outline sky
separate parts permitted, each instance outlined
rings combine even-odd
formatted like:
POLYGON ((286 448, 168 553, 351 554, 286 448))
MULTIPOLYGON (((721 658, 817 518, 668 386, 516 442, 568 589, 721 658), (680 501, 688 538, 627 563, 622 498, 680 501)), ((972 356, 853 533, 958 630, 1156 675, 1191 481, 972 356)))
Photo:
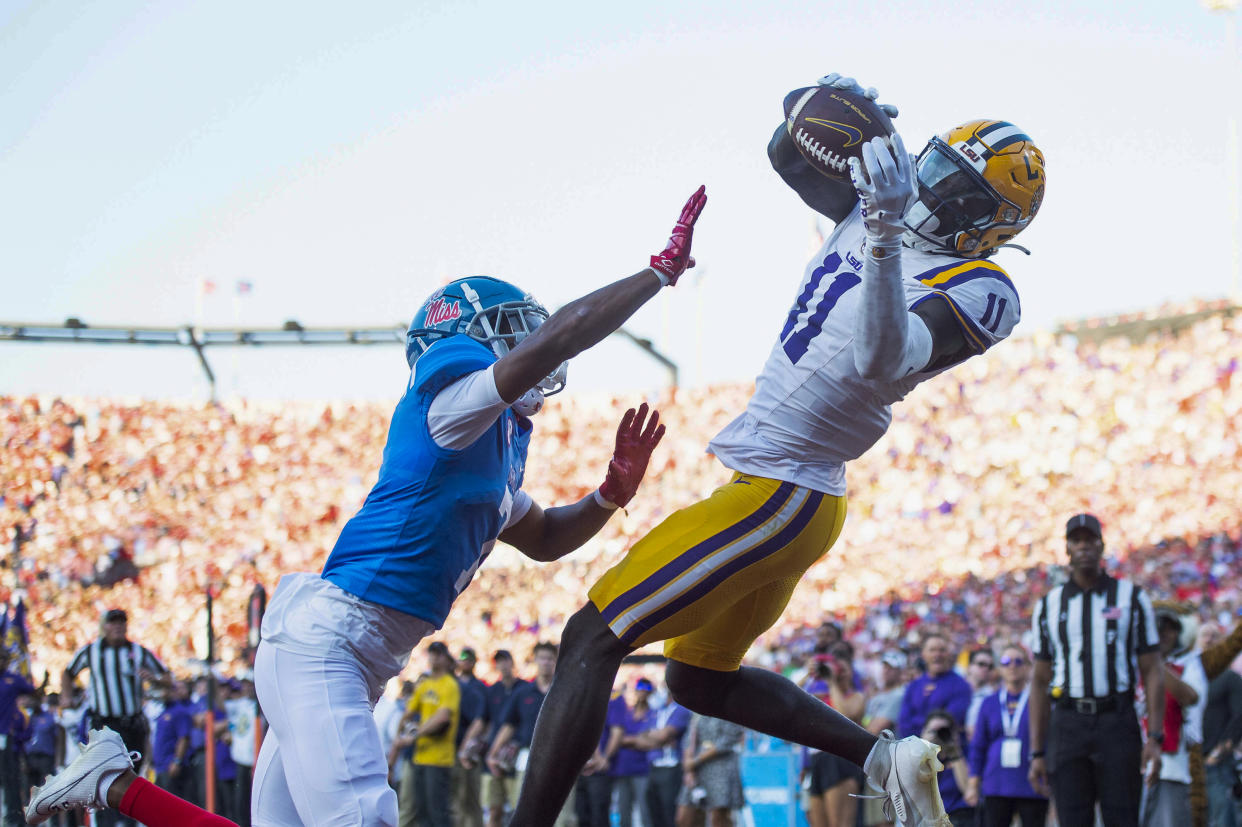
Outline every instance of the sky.
MULTIPOLYGON (((762 366, 809 259, 814 216, 770 169, 764 152, 787 92, 834 70, 857 77, 902 110, 895 123, 912 150, 955 124, 978 118, 1013 120, 1033 137, 1047 157, 1048 191, 1038 219, 1019 239, 1034 255, 998 254, 1022 293, 1022 336, 1066 320, 1230 294, 1237 220, 1231 209, 1227 121, 1242 105, 1236 49, 1229 53, 1226 15, 1210 13, 1194 0, 957 2, 628 2, 623 4, 458 2, 79 2, 0 0, 0 322, 159 325, 405 325, 430 291, 456 276, 485 272, 517 283, 552 308, 641 268, 662 246, 685 198, 702 182, 710 197, 693 242, 699 270, 653 300, 628 326, 680 364, 683 385, 752 379, 762 366)), ((189 349, 0 344, 0 392, 204 399, 207 383, 189 349)), ((396 347, 209 350, 222 397, 396 399, 406 382, 403 353, 396 347)), ((616 337, 570 364, 570 390, 643 392, 667 381, 662 368, 616 337)))

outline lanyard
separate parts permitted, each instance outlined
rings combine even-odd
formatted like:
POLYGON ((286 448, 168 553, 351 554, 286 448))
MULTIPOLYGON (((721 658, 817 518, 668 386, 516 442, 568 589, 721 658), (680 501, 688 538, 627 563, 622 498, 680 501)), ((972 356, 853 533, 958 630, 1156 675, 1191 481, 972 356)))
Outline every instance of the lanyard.
POLYGON ((1026 707, 1029 697, 1029 685, 1023 689, 1018 699, 1018 705, 1014 713, 1010 714, 1008 710, 1008 703, 1009 697, 1007 691, 1002 688, 999 693, 1001 719, 1004 736, 1008 738, 1017 737, 1018 725, 1026 707))

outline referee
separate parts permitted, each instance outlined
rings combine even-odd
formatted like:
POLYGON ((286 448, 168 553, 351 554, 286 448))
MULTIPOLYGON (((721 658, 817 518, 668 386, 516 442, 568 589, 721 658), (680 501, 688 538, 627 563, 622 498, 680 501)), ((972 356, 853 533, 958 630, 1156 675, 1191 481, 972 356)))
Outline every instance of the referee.
POLYGON ((1030 698, 1030 782, 1037 792, 1049 795, 1049 778, 1060 824, 1069 827, 1093 825, 1098 802, 1105 827, 1133 827, 1138 824, 1143 771, 1150 783, 1158 777, 1165 706, 1165 692, 1155 617, 1149 597, 1133 582, 1108 576, 1100 569, 1104 545, 1099 520, 1091 514, 1079 514, 1067 521, 1066 538, 1071 580, 1050 590, 1034 607, 1032 622, 1035 667, 1030 698), (1135 709, 1136 665, 1144 684, 1150 736, 1143 742, 1135 709))
MULTIPOLYGON (((89 670, 89 689, 90 707, 87 712, 91 729, 109 728, 118 733, 129 751, 146 752, 148 724, 143 711, 143 681, 147 680, 162 686, 170 684, 170 675, 163 663, 150 650, 127 639, 127 613, 121 609, 111 609, 103 616, 101 637, 77 650, 62 676, 62 697, 72 697, 72 687, 75 677, 84 670, 89 670)), ((116 817, 113 811, 103 811, 97 817, 101 825, 108 823, 108 817, 116 817)))

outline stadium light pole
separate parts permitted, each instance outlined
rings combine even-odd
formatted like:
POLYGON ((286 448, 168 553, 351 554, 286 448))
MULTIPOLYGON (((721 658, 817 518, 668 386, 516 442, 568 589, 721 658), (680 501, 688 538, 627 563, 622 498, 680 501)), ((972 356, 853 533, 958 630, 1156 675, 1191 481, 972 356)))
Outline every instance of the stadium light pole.
POLYGON ((1229 208, 1229 232, 1231 239, 1231 299, 1235 304, 1242 303, 1242 168, 1242 156, 1239 145, 1239 100, 1242 96, 1242 87, 1239 83, 1240 69, 1237 50, 1237 8, 1240 0, 1201 0, 1203 7, 1209 11, 1219 13, 1224 22, 1226 37, 1225 72, 1227 116, 1226 154, 1229 208))

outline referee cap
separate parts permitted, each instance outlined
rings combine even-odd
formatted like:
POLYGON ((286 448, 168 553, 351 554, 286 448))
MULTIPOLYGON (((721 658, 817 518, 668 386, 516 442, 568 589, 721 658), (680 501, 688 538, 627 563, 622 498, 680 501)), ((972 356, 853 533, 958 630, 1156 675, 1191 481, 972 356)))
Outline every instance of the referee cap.
POLYGON ((1066 525, 1066 538, 1077 529, 1086 529, 1098 538, 1102 539, 1102 531, 1100 522, 1095 516, 1087 513, 1081 513, 1070 518, 1066 525))

